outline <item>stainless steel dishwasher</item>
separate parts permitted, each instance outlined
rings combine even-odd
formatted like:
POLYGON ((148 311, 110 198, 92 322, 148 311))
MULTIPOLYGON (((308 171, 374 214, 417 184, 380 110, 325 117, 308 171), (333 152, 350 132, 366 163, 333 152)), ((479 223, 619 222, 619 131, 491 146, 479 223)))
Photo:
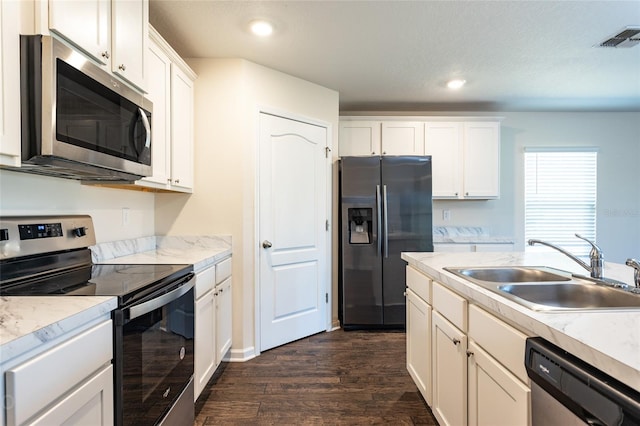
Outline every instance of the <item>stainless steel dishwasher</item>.
POLYGON ((531 390, 532 426, 555 426, 592 425, 623 426, 640 425, 640 393, 547 341, 539 337, 526 339, 525 363, 528 375, 532 379, 531 390))

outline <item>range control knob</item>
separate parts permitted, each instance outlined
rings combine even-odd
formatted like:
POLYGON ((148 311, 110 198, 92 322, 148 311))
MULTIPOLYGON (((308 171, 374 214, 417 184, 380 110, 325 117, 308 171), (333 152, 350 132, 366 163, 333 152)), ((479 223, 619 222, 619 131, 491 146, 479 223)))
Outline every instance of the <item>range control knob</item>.
POLYGON ((77 237, 84 237, 86 234, 86 227, 79 227, 72 230, 73 234, 73 235, 77 237))

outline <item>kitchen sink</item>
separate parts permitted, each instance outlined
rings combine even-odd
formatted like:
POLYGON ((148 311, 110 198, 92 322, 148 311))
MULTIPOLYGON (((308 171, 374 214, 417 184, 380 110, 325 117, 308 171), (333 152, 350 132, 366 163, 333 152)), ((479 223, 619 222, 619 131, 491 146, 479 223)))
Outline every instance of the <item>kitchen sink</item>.
POLYGON ((521 282, 539 282, 562 281, 567 281, 571 280, 571 275, 566 272, 545 267, 488 267, 484 268, 476 267, 474 268, 444 268, 457 275, 483 281, 504 283, 521 282))
POLYGON ((609 285, 601 280, 575 275, 569 272, 547 267, 537 266, 506 266, 502 267, 448 267, 444 269, 452 273, 530 309, 538 311, 615 310, 640 309, 640 294, 627 290, 609 285))
POLYGON ((544 283, 542 284, 511 284, 498 286, 498 290, 526 302, 527 303, 518 302, 537 311, 555 307, 565 309, 585 309, 640 308, 640 295, 626 291, 592 283, 544 283))

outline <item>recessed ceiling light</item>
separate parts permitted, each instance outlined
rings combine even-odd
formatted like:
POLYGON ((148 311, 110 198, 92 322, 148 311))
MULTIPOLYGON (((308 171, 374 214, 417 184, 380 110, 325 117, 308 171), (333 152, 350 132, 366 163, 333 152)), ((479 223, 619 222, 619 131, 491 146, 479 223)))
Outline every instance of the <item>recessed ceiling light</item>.
POLYGON ((273 28, 272 24, 266 21, 262 20, 258 20, 251 22, 250 27, 252 33, 258 36, 262 37, 266 37, 272 34, 273 28))
POLYGON ((455 79, 448 82, 447 83, 447 87, 451 89, 460 89, 466 82, 466 80, 459 79, 455 79))

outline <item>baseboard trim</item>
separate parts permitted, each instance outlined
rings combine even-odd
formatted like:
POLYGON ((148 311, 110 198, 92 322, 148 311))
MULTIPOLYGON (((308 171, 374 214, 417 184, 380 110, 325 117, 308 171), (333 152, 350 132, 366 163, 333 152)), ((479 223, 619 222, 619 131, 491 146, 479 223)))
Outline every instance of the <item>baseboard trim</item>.
POLYGON ((225 356, 225 361, 234 362, 245 362, 250 360, 256 357, 255 347, 249 347, 242 349, 232 349, 228 352, 226 358, 225 356))

